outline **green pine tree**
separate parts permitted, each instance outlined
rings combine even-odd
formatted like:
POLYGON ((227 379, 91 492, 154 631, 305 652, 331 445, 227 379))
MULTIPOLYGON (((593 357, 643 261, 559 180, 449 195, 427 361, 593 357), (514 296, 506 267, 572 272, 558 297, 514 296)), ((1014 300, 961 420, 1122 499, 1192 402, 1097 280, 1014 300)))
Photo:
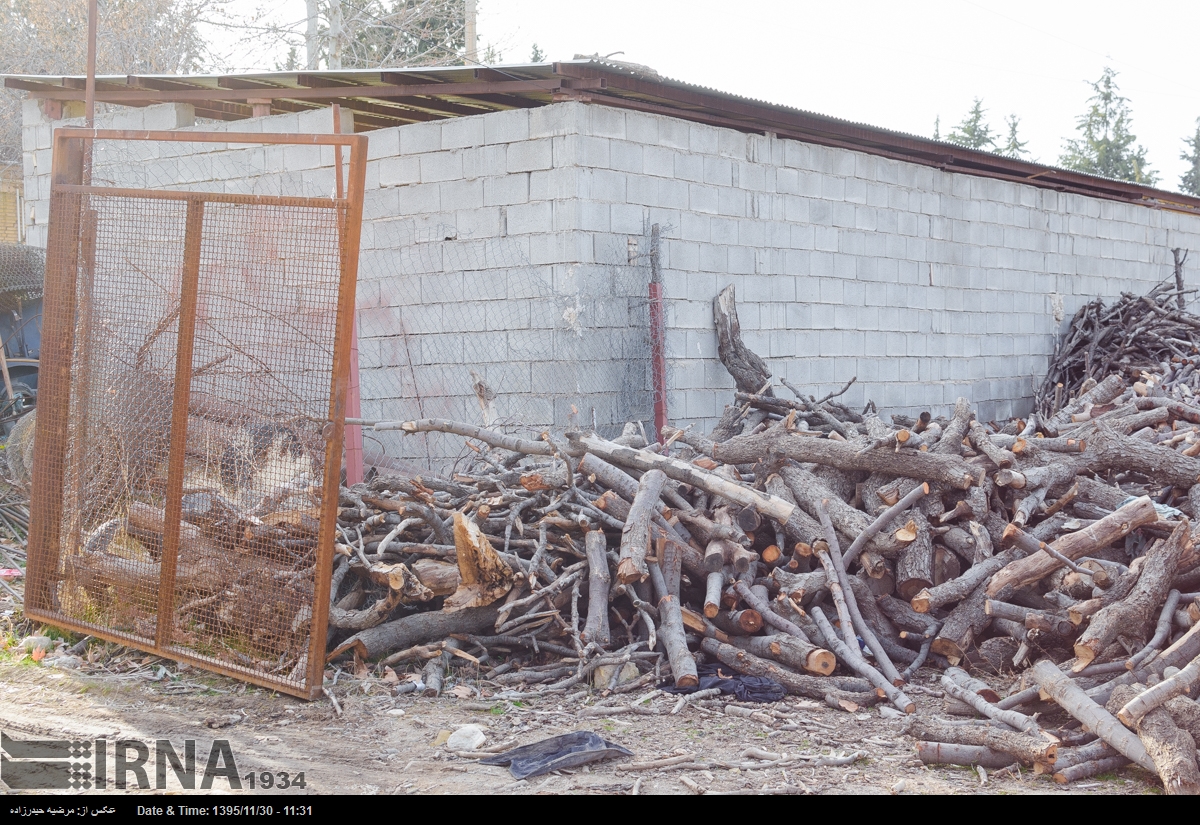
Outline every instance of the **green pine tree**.
POLYGON ((989 125, 984 122, 985 111, 982 107, 981 99, 976 98, 971 110, 959 125, 948 134, 947 139, 951 142, 974 150, 994 150, 996 146, 995 137, 989 125))
POLYGON ((539 48, 538 44, 534 43, 532 46, 530 61, 532 63, 541 63, 545 61, 546 57, 545 53, 539 48))
POLYGON ((1136 144, 1136 137, 1131 130, 1131 114, 1127 99, 1119 95, 1115 80, 1116 72, 1106 66, 1100 79, 1092 84, 1094 95, 1090 98, 1088 111, 1077 119, 1080 138, 1066 141, 1066 150, 1059 160, 1060 165, 1069 169, 1119 180, 1151 185, 1157 182, 1158 176, 1148 165, 1145 148, 1136 144))
POLYGON ((1183 192, 1196 196, 1200 196, 1200 119, 1197 119, 1197 128, 1195 134, 1184 141, 1188 151, 1181 153, 1181 159, 1188 162, 1189 168, 1180 178, 1180 187, 1183 192))
POLYGON ((941 140, 940 129, 940 114, 935 119, 935 127, 933 135, 933 140, 941 140))
POLYGON ((1003 146, 999 147, 999 153, 1006 156, 1019 159, 1026 159, 1030 154, 1026 149, 1027 141, 1019 140, 1018 133, 1019 118, 1014 114, 1005 119, 1008 126, 1008 135, 1003 146))

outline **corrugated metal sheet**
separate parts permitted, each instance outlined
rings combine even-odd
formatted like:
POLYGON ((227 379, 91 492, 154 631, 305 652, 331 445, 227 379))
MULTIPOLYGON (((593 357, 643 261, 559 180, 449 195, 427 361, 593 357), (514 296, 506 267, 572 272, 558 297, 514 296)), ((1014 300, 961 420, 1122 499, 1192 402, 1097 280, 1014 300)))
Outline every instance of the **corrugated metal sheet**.
MULTIPOLYGON (((235 120, 271 113, 303 111, 336 103, 354 112, 356 130, 363 131, 410 123, 575 100, 660 114, 750 132, 769 132, 782 137, 869 153, 957 172, 1149 206, 1200 214, 1200 198, 968 149, 948 143, 801 110, 664 77, 644 67, 595 58, 544 64, 524 64, 477 68, 462 66, 308 72, 257 72, 234 75, 143 76, 104 76, 97 78, 97 102, 142 106, 163 102, 190 102, 201 117, 235 120)), ((83 98, 84 77, 1 75, 7 87, 24 90, 55 105, 83 98)))

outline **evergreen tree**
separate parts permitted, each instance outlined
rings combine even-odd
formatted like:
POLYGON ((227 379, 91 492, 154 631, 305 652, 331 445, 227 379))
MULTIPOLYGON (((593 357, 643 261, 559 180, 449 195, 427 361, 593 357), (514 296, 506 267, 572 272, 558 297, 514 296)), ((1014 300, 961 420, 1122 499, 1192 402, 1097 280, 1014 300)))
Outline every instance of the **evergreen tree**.
POLYGON ((1026 149, 1027 141, 1020 140, 1018 136, 1018 130, 1019 120, 1015 114, 1009 116, 1006 120, 1008 127, 1008 135, 1003 146, 998 149, 999 153, 1006 156, 1019 159, 1025 159, 1030 154, 1026 149))
POLYGON ((1066 141, 1066 150, 1058 161, 1062 167, 1109 178, 1151 185, 1157 183, 1158 175, 1149 168, 1144 147, 1136 144, 1136 138, 1131 129, 1131 114, 1127 99, 1119 95, 1115 80, 1116 72, 1106 66, 1100 79, 1092 84, 1094 95, 1090 98, 1088 111, 1077 119, 1080 138, 1066 141))
POLYGON ((933 135, 933 140, 941 140, 940 129, 940 114, 935 119, 935 127, 933 135))
POLYGON ((974 150, 994 150, 996 146, 995 137, 989 125, 984 122, 985 111, 982 107, 981 99, 976 98, 971 110, 959 125, 948 134, 947 139, 951 142, 974 150))
POLYGON ((531 50, 530 63, 541 63, 545 61, 546 57, 545 53, 539 48, 538 44, 534 43, 531 50))
POLYGON ((1195 134, 1184 141, 1187 151, 1181 152, 1181 159, 1188 162, 1189 168, 1180 178, 1180 187, 1183 192, 1196 196, 1200 196, 1200 119, 1197 119, 1197 128, 1195 134))

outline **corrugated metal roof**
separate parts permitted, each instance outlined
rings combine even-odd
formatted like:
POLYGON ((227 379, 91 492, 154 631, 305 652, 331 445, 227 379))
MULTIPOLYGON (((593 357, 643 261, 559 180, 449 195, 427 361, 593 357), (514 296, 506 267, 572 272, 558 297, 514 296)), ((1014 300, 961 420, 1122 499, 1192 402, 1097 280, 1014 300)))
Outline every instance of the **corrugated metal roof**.
MULTIPOLYGON (((199 116, 227 120, 246 119, 260 114, 303 111, 336 103, 354 112, 356 129, 364 131, 404 124, 575 100, 655 113, 750 132, 766 132, 806 142, 846 148, 948 170, 1195 214, 1200 212, 1200 198, 964 148, 958 145, 801 110, 664 77, 642 67, 595 58, 542 64, 520 64, 478 68, 461 66, 307 72, 257 72, 228 75, 150 75, 97 77, 98 102, 142 106, 163 102, 191 102, 199 116)), ((1 75, 7 87, 26 90, 33 97, 56 101, 83 99, 84 77, 1 75)))

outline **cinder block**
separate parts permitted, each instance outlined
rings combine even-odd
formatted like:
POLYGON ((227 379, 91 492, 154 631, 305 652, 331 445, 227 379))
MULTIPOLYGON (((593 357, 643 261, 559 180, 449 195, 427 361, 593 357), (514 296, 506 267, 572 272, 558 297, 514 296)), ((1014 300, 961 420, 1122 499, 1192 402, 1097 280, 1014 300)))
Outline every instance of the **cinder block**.
POLYGON ((401 154, 410 155, 435 152, 441 149, 441 130, 443 121, 431 121, 427 122, 409 124, 398 127, 401 154))
POLYGON ((526 172, 536 170, 550 169, 553 164, 552 155, 552 143, 550 139, 522 141, 510 144, 507 151, 508 172, 526 172))
POLYGON ((524 172, 486 179, 483 182, 484 206, 494 206, 518 204, 528 202, 529 198, 530 178, 530 173, 524 172))
POLYGON ((421 183, 432 183, 451 180, 460 180, 463 176, 462 151, 455 150, 424 154, 420 156, 421 183))
POLYGON ((379 186, 392 186, 412 184, 420 181, 420 161, 418 157, 400 156, 387 156, 378 162, 379 186))
POLYGON ((494 112, 479 116, 483 123, 483 144, 502 144, 525 140, 529 138, 530 123, 530 110, 524 109, 512 109, 504 111, 494 112))

